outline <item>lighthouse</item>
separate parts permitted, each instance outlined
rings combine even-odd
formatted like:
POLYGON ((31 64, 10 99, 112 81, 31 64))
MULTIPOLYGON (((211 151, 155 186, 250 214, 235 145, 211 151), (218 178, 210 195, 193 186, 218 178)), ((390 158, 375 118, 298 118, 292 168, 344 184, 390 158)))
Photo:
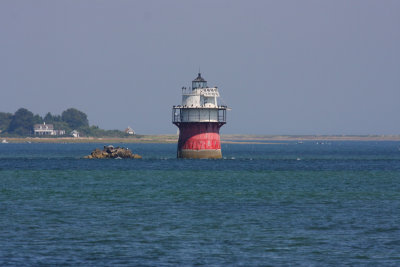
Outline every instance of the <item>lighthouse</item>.
POLYGON ((177 154, 177 158, 208 158, 213 159, 222 158, 219 130, 226 122, 226 116, 227 106, 222 105, 218 105, 217 99, 220 95, 217 87, 208 87, 205 79, 198 72, 198 76, 192 82, 192 88, 182 87, 182 104, 177 106, 173 106, 172 111, 172 123, 176 125, 179 129, 179 136, 177 154))

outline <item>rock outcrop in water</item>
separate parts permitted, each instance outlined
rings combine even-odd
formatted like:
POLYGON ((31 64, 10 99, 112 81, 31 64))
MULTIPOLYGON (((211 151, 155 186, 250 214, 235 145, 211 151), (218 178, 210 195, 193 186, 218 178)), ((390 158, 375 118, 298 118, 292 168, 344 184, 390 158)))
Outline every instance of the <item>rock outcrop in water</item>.
POLYGON ((92 159, 117 158, 128 158, 139 159, 143 158, 141 156, 137 154, 133 154, 132 151, 127 148, 115 147, 115 148, 111 145, 107 146, 104 146, 104 147, 103 151, 97 148, 89 155, 84 158, 92 159))

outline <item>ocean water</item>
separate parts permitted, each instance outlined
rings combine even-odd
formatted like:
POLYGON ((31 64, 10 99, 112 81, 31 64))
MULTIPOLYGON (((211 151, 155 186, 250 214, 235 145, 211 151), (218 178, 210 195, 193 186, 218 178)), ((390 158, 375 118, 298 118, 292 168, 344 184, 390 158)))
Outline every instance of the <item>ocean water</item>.
POLYGON ((95 266, 174 266, 178 265, 233 266, 400 266, 400 142, 326 142, 319 144, 310 141, 303 144, 288 142, 273 144, 226 144, 222 146, 224 160, 176 160, 176 144, 123 144, 143 156, 142 160, 89 160, 81 158, 104 144, 0 144, 0 266, 48 265, 95 266))

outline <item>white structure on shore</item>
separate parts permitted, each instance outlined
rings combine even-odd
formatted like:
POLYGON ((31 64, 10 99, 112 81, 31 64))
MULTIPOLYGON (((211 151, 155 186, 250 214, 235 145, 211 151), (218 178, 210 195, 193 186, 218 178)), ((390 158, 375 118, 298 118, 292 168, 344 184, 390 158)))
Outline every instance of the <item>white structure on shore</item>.
POLYGON ((80 136, 79 132, 77 130, 73 130, 71 133, 71 136, 75 138, 79 138, 80 136))
POLYGON ((131 135, 135 135, 135 132, 129 125, 128 128, 125 129, 125 133, 131 135))

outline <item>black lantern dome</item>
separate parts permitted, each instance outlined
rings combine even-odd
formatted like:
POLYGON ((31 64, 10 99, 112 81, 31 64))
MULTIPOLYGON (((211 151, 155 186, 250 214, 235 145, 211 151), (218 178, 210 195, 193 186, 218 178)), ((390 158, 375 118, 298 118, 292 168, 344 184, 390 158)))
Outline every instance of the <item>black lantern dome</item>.
POLYGON ((192 89, 202 88, 206 88, 207 86, 207 82, 202 76, 201 78, 201 73, 198 73, 198 74, 197 78, 192 81, 192 89))

